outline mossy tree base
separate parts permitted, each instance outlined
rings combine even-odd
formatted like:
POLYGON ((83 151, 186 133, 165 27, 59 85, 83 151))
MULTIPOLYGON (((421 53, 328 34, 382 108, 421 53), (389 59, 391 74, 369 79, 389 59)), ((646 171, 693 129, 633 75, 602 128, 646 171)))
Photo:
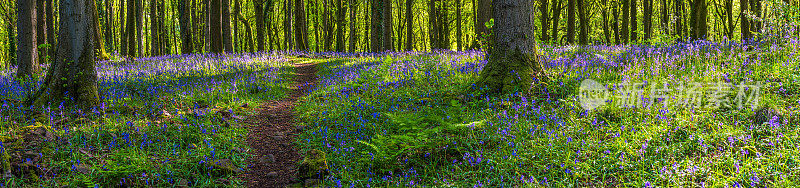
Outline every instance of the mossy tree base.
POLYGON ((488 57, 488 62, 482 71, 477 83, 478 87, 487 88, 492 92, 508 93, 520 91, 527 91, 530 87, 534 77, 542 70, 535 54, 527 54, 522 52, 518 49, 498 49, 492 51, 488 57))
POLYGON ((86 19, 91 17, 94 13, 94 5, 93 1, 83 0, 62 0, 59 13, 62 21, 60 23, 59 42, 56 47, 56 55, 53 63, 49 69, 47 75, 43 84, 32 97, 25 102, 34 109, 44 106, 51 106, 58 105, 62 102, 71 103, 71 106, 75 106, 86 109, 96 106, 100 103, 97 88, 97 83, 98 77, 95 68, 95 29, 96 19, 86 19))

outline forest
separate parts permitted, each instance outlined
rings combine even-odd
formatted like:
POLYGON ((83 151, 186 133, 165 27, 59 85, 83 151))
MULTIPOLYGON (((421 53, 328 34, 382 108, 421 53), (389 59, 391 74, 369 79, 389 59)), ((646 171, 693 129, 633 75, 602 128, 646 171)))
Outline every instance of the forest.
POLYGON ((792 187, 800 184, 800 143, 800 56, 800 1, 794 0, 0 0, 0 187, 792 187))

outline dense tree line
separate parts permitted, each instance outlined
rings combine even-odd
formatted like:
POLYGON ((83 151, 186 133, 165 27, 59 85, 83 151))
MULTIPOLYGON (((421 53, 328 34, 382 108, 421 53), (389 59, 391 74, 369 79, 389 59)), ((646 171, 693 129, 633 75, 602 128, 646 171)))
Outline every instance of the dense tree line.
MULTIPOLYGON (((94 0, 96 8, 91 16, 96 20, 94 35, 99 58, 107 58, 107 53, 116 52, 125 57, 155 56, 169 54, 216 52, 243 52, 285 50, 356 52, 363 51, 452 49, 457 50, 477 48, 478 42, 488 31, 485 24, 492 18, 492 0, 230 0, 94 0)), ((536 40, 561 44, 590 44, 605 43, 612 44, 635 43, 668 38, 676 39, 737 39, 753 37, 763 29, 763 18, 772 15, 764 13, 774 9, 780 1, 797 7, 797 1, 783 0, 533 0, 525 6, 535 23, 531 24, 536 40)), ((28 64, 43 63, 44 58, 54 56, 54 44, 58 34, 59 0, 16 0, 0 2, 0 38, 2 42, 0 57, 6 64, 19 62, 24 71, 38 71, 34 65, 28 70, 28 64), (45 44, 51 48, 37 48, 45 44)))

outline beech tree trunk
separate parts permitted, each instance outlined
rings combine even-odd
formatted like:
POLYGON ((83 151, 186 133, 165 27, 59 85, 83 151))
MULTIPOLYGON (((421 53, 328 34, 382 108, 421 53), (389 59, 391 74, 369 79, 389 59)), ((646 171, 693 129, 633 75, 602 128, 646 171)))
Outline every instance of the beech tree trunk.
POLYGON ((619 5, 618 1, 612 4, 613 8, 612 8, 614 19, 612 26, 612 28, 614 32, 614 38, 615 44, 621 44, 621 38, 619 26, 620 25, 619 18, 620 15, 619 10, 619 5))
POLYGON ((741 23, 740 31, 741 35, 741 40, 744 41, 748 40, 752 38, 750 31, 750 21, 748 17, 747 16, 747 12, 749 8, 749 0, 740 0, 740 14, 739 16, 741 23))
POLYGON ((652 29, 652 12, 653 12, 652 8, 653 4, 653 0, 643 0, 644 11, 643 26, 645 36, 644 37, 645 40, 649 40, 651 38, 653 30, 652 29))
POLYGON ((560 0, 554 0, 552 6, 551 6, 553 10, 552 19, 552 27, 550 36, 554 42, 555 40, 556 42, 560 40, 559 37, 558 33, 559 29, 559 21, 561 17, 562 4, 560 0))
POLYGON ((295 39, 297 50, 309 51, 308 38, 308 30, 306 16, 305 5, 304 0, 295 0, 295 12, 294 16, 295 20, 294 24, 295 28, 294 27, 295 35, 296 39, 295 39))
POLYGON ((456 24, 456 35, 457 49, 458 51, 462 51, 463 50, 462 45, 462 23, 461 25, 462 18, 461 14, 462 10, 462 7, 461 0, 455 0, 456 2, 456 8, 457 8, 456 12, 456 16, 455 20, 456 24))
POLYGON ((192 36, 192 32, 190 30, 192 22, 190 21, 189 12, 191 9, 186 8, 188 0, 179 0, 179 9, 180 13, 179 18, 180 25, 181 31, 180 29, 182 44, 183 44, 182 53, 189 54, 194 52, 194 48, 192 36))
MULTIPOLYGON (((479 38, 481 38, 484 34, 488 34, 489 31, 487 27, 486 29, 485 23, 487 22, 493 17, 492 0, 478 0, 477 15, 476 23, 474 24, 475 28, 475 36, 479 38)), ((477 48, 478 43, 475 43, 474 47, 477 48)))
POLYGON ((539 8, 540 12, 540 24, 542 28, 542 30, 540 36, 540 40, 547 42, 551 39, 549 39, 548 30, 549 19, 548 12, 548 7, 549 3, 548 0, 539 0, 539 4, 540 4, 539 8))
POLYGON ((405 49, 406 51, 410 51, 414 49, 414 41, 413 24, 413 20, 415 16, 412 15, 412 10, 414 2, 414 0, 407 0, 406 3, 406 13, 405 11, 406 17, 406 41, 405 49))
POLYGON ((532 29, 533 21, 531 15, 531 0, 494 0, 492 4, 494 9, 493 14, 495 19, 493 41, 487 57, 488 62, 480 74, 477 85, 480 87, 484 87, 494 92, 501 92, 506 93, 518 91, 526 91, 529 89, 534 77, 539 74, 542 69, 537 61, 534 34, 532 29))
POLYGON ((393 41, 392 35, 393 37, 392 18, 392 5, 391 0, 384 0, 381 7, 382 13, 383 18, 382 19, 383 23, 381 25, 383 33, 381 42, 382 44, 382 50, 386 51, 387 50, 393 51, 394 46, 393 41))
POLYGON ((692 39, 705 39, 707 36, 707 9, 706 0, 694 0, 692 7, 692 39))
POLYGON ((16 78, 31 78, 35 73, 39 72, 39 63, 37 45, 37 34, 36 28, 37 24, 36 5, 34 1, 30 0, 17 0, 17 47, 16 51, 17 61, 17 67, 16 78))
POLYGON ((569 44, 573 44, 575 43, 574 38, 575 40, 575 18, 576 0, 568 0, 567 11, 567 43, 569 44))
POLYGON ((358 40, 356 37, 356 10, 358 7, 357 1, 355 0, 350 0, 349 3, 349 13, 350 18, 349 19, 350 21, 349 26, 350 24, 349 37, 349 43, 348 48, 349 48, 348 52, 353 53, 355 52, 356 46, 356 41, 358 40))
POLYGON ((336 25, 336 51, 339 52, 344 52, 345 48, 344 39, 344 28, 346 25, 345 20, 346 10, 344 6, 343 5, 343 0, 336 0, 336 4, 337 10, 336 8, 337 21, 335 25, 336 25))
POLYGON ((222 53, 224 49, 222 35, 222 19, 221 10, 222 12, 221 4, 221 0, 211 0, 209 8, 210 8, 210 28, 209 32, 211 43, 211 53, 222 53))
MULTIPOLYGON (((37 47, 47 43, 46 36, 47 35, 46 28, 45 11, 45 6, 46 0, 36 0, 36 35, 37 47)), ((39 57, 39 62, 43 62, 46 55, 47 57, 47 48, 41 48, 37 53, 38 59, 39 57)))
POLYGON ((292 23, 293 17, 292 0, 287 0, 283 3, 285 4, 284 23, 284 41, 286 48, 284 49, 289 50, 290 50, 294 49, 294 44, 292 35, 293 31, 292 32, 293 27, 292 23))
POLYGON ((372 17, 371 21, 370 46, 370 52, 379 52, 383 50, 383 38, 384 40, 383 33, 384 35, 383 27, 384 21, 383 6, 384 0, 372 0, 371 5, 371 13, 372 17))
POLYGON ((629 8, 630 12, 629 17, 630 15, 630 41, 635 43, 638 39, 638 23, 637 19, 638 13, 637 0, 630 0, 630 4, 629 8))
POLYGON ((95 69, 95 60, 94 45, 95 43, 94 30, 97 24, 93 16, 95 9, 95 5, 93 0, 60 0, 60 6, 59 15, 60 19, 59 42, 56 48, 56 56, 41 87, 37 92, 34 99, 28 102, 36 107, 49 104, 58 104, 66 99, 74 99, 74 101, 66 101, 84 109, 100 104, 97 89, 97 82, 98 78, 95 69))
POLYGON ((586 4, 585 1, 587 0, 577 0, 578 16, 578 17, 580 24, 579 29, 580 27, 579 36, 579 44, 583 45, 587 45, 589 41, 588 37, 588 33, 590 29, 589 20, 587 14, 587 9, 585 8, 586 4))
POLYGON ((630 8, 630 4, 629 0, 622 0, 622 21, 620 33, 622 34, 621 37, 622 43, 626 43, 630 41, 628 35, 629 37, 629 31, 630 8))
POLYGON ((221 17, 222 31, 222 38, 224 50, 226 52, 233 52, 232 34, 231 25, 230 4, 230 0, 222 0, 221 9, 222 15, 221 13, 222 19, 221 17))

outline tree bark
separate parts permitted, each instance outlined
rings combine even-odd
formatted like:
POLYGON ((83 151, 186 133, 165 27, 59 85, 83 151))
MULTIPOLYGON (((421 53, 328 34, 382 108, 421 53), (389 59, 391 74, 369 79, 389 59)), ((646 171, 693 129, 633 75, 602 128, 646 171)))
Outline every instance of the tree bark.
POLYGON ((336 0, 336 7, 337 5, 336 13, 337 17, 336 28, 336 51, 339 52, 344 52, 345 48, 344 39, 344 27, 346 26, 345 19, 346 14, 346 9, 343 5, 343 4, 342 0, 336 0))
POLYGON ((179 17, 181 38, 183 46, 182 53, 187 54, 193 53, 194 51, 192 35, 190 28, 192 28, 189 13, 191 10, 186 7, 188 0, 179 0, 179 9, 180 13, 179 17))
POLYGON ((383 34, 385 33, 383 30, 384 17, 383 10, 383 0, 372 0, 371 6, 372 8, 371 12, 372 14, 371 24, 370 43, 371 43, 370 48, 370 52, 379 52, 383 50, 383 38, 384 40, 383 34))
POLYGON ((587 45, 589 41, 588 37, 588 33, 590 29, 589 21, 585 6, 586 6, 585 1, 587 0, 577 0, 578 12, 578 17, 580 24, 579 40, 579 44, 583 45, 587 45))
MULTIPOLYGON (((429 35, 429 39, 430 49, 433 50, 437 48, 438 48, 439 44, 438 43, 439 38, 438 35, 439 35, 438 30, 439 26, 438 25, 438 18, 436 9, 434 1, 428 1, 428 21, 429 35)), ((481 34, 489 34, 485 31, 482 31, 481 34)), ((485 22, 480 22, 483 23, 485 22)))
POLYGON ((222 17, 221 13, 222 9, 221 4, 221 0, 211 0, 209 8, 210 8, 210 28, 209 32, 211 43, 211 53, 222 53, 224 49, 222 38, 222 17))
POLYGON ((463 50, 462 45, 462 26, 461 22, 462 18, 461 14, 462 10, 462 5, 461 0, 455 0, 456 2, 456 9, 457 7, 456 14, 456 19, 455 17, 456 25, 456 35, 457 49, 458 51, 462 51, 463 50))
POLYGON ((16 53, 17 59, 17 67, 16 78, 32 78, 35 74, 39 72, 39 63, 37 45, 37 33, 36 28, 37 24, 36 5, 34 1, 30 0, 17 0, 17 45, 16 53))
POLYGON ((569 44, 573 44, 575 43, 574 38, 575 40, 575 23, 576 19, 575 18, 576 0, 568 0, 567 11, 567 43, 569 44))
POLYGON ((350 20, 349 26, 350 24, 349 35, 349 43, 348 48, 349 48, 348 52, 353 53, 355 52, 356 48, 356 41, 358 40, 356 37, 356 10, 358 7, 357 1, 355 0, 349 0, 349 10, 350 16, 349 20, 350 20))
POLYGON ((554 42, 560 41, 558 33, 559 29, 559 21, 561 17, 562 4, 560 0, 555 0, 552 5, 553 9, 552 20, 552 27, 550 36, 554 42))
POLYGON ((412 12, 414 1, 415 0, 407 0, 406 3, 406 13, 405 11, 406 17, 406 41, 405 50, 408 51, 412 51, 414 48, 414 43, 413 22, 413 17, 412 12))
POLYGON ((740 34, 741 32, 741 40, 744 41, 751 39, 751 37, 749 19, 747 16, 747 14, 749 6, 749 0, 740 0, 740 9, 741 9, 739 17, 740 17, 741 21, 740 34))
POLYGON ((383 19, 382 17, 383 22, 381 25, 383 33, 382 36, 382 50, 388 50, 393 51, 393 47, 394 49, 392 34, 393 36, 392 11, 392 5, 391 0, 383 0, 383 3, 381 7, 382 13, 383 19))
POLYGON ((294 27, 295 35, 296 39, 295 39, 297 50, 307 51, 309 50, 308 39, 308 29, 306 20, 306 16, 305 5, 304 0, 295 0, 295 12, 294 16, 295 20, 294 24, 295 28, 294 27))
POLYGON ((285 4, 285 8, 284 29, 284 41, 286 48, 286 50, 290 50, 294 49, 294 44, 292 35, 293 31, 292 32, 293 27, 292 23, 293 17, 292 0, 286 0, 284 4, 285 4))
MULTIPOLYGON (((37 47, 41 45, 46 44, 47 40, 46 39, 47 32, 46 31, 46 23, 47 23, 45 19, 46 17, 44 13, 46 0, 36 0, 36 20, 37 18, 36 25, 36 34, 37 47)), ((41 48, 37 53, 38 59, 39 57, 39 62, 44 62, 44 57, 48 55, 47 48, 41 48)))
POLYGON ((230 0, 222 0, 221 8, 222 14, 221 13, 222 19, 221 17, 222 31, 222 38, 224 50, 226 52, 233 52, 232 34, 231 25, 230 4, 230 0))
POLYGON ((480 87, 485 87, 494 92, 498 92, 509 93, 517 91, 526 91, 529 89, 535 74, 539 74, 542 70, 537 61, 534 34, 532 29, 533 21, 531 17, 531 0, 494 0, 493 4, 495 22, 494 29, 493 41, 487 57, 488 62, 480 74, 477 84, 480 87))
POLYGON ((539 8, 540 14, 540 24, 542 28, 540 38, 543 42, 547 42, 549 41, 548 28, 549 19, 548 12, 549 11, 548 7, 549 3, 548 0, 539 0, 539 4, 540 4, 539 8))
POLYGON ((644 33, 645 34, 644 39, 645 41, 650 40, 652 35, 653 30, 652 29, 652 12, 653 0, 643 0, 644 12, 643 11, 644 17, 643 19, 644 33))
POLYGON ((56 43, 55 36, 56 36, 55 23, 54 6, 55 0, 48 0, 46 4, 46 18, 47 24, 46 23, 47 36, 47 42, 51 47, 47 55, 51 57, 51 59, 55 57, 55 47, 56 43))
POLYGON ((36 107, 51 104, 58 104, 66 99, 72 99, 75 101, 67 101, 81 108, 88 109, 99 104, 99 99, 97 89, 97 74, 95 70, 94 43, 95 38, 93 35, 96 22, 92 15, 95 10, 95 6, 93 0, 60 0, 60 11, 59 9, 60 23, 59 42, 56 48, 56 57, 48 72, 42 87, 38 90, 34 100, 30 100, 29 103, 36 107))
POLYGON ((606 44, 610 44, 612 43, 611 38, 611 34, 609 25, 608 14, 608 10, 607 12, 608 6, 608 0, 603 0, 603 7, 605 7, 601 10, 601 14, 603 23, 603 31, 605 42, 606 44))
POLYGON ((160 40, 160 36, 158 23, 157 19, 158 15, 157 1, 151 1, 149 2, 150 14, 150 42, 151 40, 150 47, 150 52, 151 56, 158 56, 162 55, 161 52, 161 47, 162 45, 160 40))
POLYGON ((669 35, 669 23, 670 23, 669 19, 670 19, 668 5, 669 0, 662 0, 661 9, 660 13, 661 17, 660 22, 661 20, 661 33, 665 35, 669 35))
POLYGON ((624 44, 625 43, 630 42, 629 38, 628 38, 630 30, 629 29, 629 20, 631 16, 630 15, 630 4, 629 0, 622 0, 622 22, 621 29, 620 31, 622 35, 621 38, 624 44))
MULTIPOLYGON (((489 34, 489 31, 487 27, 486 29, 485 23, 489 21, 493 17, 492 0, 478 0, 477 15, 477 22, 473 25, 475 25, 475 33, 476 37, 481 38, 485 34, 489 34)), ((478 48, 477 43, 474 47, 474 48, 478 48)))
POLYGON ((144 44, 145 40, 141 40, 144 36, 144 6, 143 1, 145 0, 137 0, 136 3, 136 27, 137 29, 135 37, 133 40, 133 42, 137 43, 137 48, 134 49, 137 51, 137 55, 142 56, 146 55, 145 54, 144 48, 147 46, 144 44))
POLYGON ((630 15, 629 13, 630 19, 630 42, 634 42, 638 41, 638 20, 637 22, 638 11, 637 0, 630 0, 630 7, 629 5, 630 11, 630 15))
POLYGON ((612 11, 613 11, 614 21, 612 25, 612 29, 614 30, 614 40, 617 45, 622 43, 621 41, 622 39, 621 38, 619 26, 620 25, 619 20, 620 13, 619 12, 619 1, 618 1, 611 6, 613 6, 612 11))
POLYGON ((694 0, 692 7, 692 39, 705 39, 707 36, 707 9, 706 0, 694 0))

